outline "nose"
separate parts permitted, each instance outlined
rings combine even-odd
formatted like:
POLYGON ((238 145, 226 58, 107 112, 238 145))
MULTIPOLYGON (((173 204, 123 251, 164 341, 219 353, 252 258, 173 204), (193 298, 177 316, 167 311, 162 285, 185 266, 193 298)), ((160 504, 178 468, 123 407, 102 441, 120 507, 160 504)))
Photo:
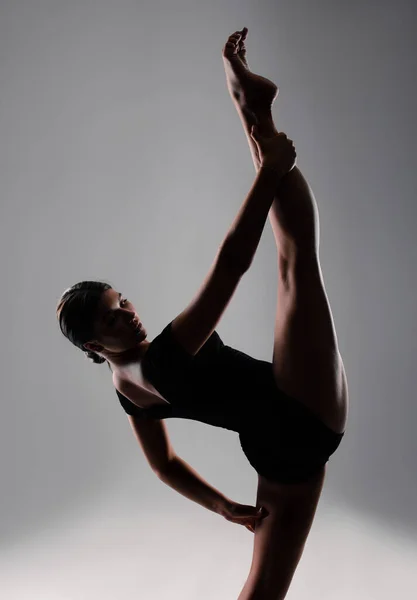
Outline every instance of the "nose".
POLYGON ((136 316, 135 312, 129 311, 127 319, 128 324, 131 325, 134 320, 138 320, 136 316))

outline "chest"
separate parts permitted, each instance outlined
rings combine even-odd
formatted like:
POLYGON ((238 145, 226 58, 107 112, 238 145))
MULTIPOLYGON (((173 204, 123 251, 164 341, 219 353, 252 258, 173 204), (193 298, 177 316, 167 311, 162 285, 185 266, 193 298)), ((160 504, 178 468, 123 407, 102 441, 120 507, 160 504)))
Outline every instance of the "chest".
POLYGON ((144 375, 142 367, 140 363, 136 363, 123 368, 121 372, 122 377, 130 381, 136 385, 141 387, 145 391, 144 398, 152 399, 152 405, 156 404, 165 405, 167 404, 167 400, 164 398, 144 375))

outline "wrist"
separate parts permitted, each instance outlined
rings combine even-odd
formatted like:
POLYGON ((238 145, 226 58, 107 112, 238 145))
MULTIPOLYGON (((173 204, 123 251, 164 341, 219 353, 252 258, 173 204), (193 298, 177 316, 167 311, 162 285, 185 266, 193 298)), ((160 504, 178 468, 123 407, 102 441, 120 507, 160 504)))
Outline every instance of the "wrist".
POLYGON ((228 516, 230 513, 232 502, 231 500, 225 497, 219 501, 216 511, 220 516, 224 517, 228 516))

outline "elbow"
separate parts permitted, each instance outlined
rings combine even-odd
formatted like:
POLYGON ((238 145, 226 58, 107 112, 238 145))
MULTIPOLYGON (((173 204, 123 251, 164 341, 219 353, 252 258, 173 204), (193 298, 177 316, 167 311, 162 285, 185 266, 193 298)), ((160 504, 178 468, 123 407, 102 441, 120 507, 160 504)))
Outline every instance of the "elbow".
POLYGON ((175 462, 176 457, 175 455, 168 460, 161 464, 153 466, 152 468, 154 472, 159 479, 164 480, 168 475, 171 469, 172 464, 174 460, 175 462))

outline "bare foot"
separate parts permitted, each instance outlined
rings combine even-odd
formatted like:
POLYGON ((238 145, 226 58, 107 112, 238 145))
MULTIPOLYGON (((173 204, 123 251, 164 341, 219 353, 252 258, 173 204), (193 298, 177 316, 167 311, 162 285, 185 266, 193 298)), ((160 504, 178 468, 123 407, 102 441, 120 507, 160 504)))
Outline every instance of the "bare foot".
POLYGON ((262 113, 271 109, 273 103, 279 92, 278 87, 271 81, 250 71, 246 58, 245 40, 248 32, 246 27, 242 30, 236 32, 229 37, 222 51, 227 81, 228 88, 233 100, 237 102, 241 107, 256 114, 262 113))

